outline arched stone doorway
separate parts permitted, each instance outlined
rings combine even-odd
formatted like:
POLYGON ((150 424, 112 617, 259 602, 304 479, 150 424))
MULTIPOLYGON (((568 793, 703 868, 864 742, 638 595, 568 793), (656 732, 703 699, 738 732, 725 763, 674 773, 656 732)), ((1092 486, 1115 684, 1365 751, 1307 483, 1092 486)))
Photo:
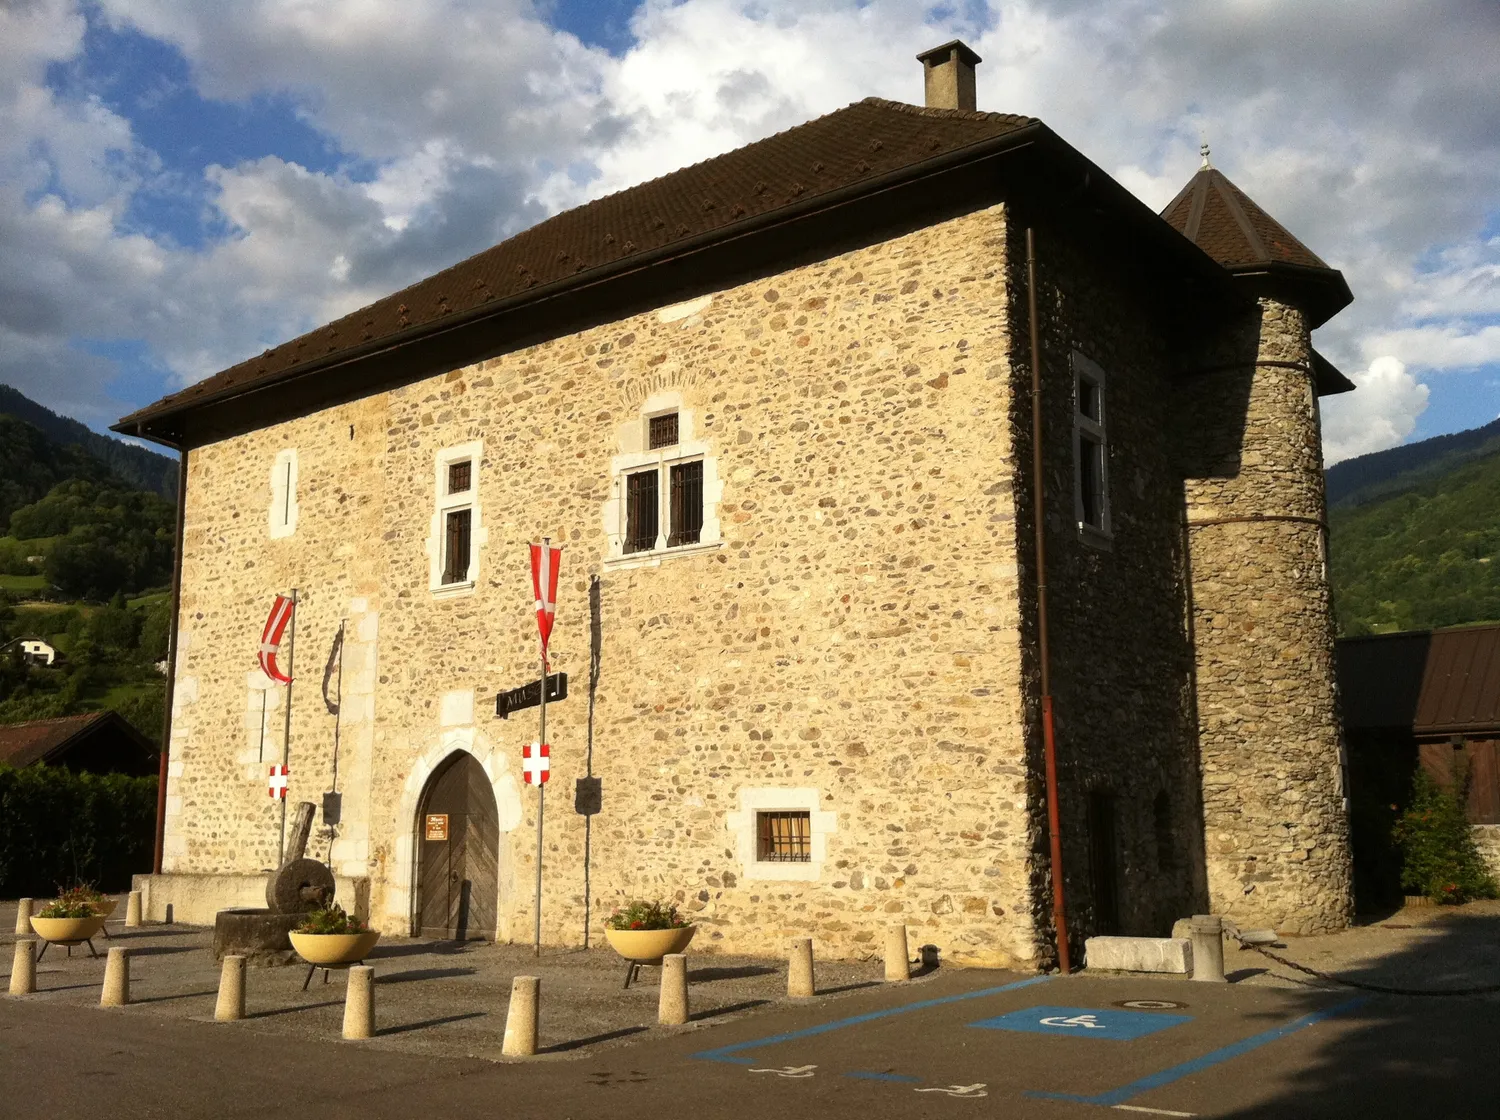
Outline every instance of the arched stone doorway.
POLYGON ((488 775, 472 754, 458 750, 435 770, 422 793, 417 820, 416 925, 419 936, 455 938, 494 937, 497 929, 498 897, 499 822, 496 801, 488 775))

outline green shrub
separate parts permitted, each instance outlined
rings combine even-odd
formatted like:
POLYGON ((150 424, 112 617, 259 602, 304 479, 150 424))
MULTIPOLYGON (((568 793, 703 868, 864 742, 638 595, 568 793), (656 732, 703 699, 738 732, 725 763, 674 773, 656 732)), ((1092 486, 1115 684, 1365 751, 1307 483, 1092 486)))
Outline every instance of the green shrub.
POLYGON ((354 934, 366 932, 368 927, 361 923, 359 919, 350 915, 339 905, 335 903, 326 908, 310 912, 298 928, 298 933, 313 934, 354 934))
POLYGON ((150 871, 154 835, 156 778, 75 773, 64 768, 35 765, 18 770, 0 765, 0 897, 44 897, 65 886, 83 883, 97 884, 107 890, 128 888, 132 874, 150 871))
POLYGON ((614 911, 606 921, 608 928, 618 930, 661 930, 682 928, 692 923, 680 915, 674 903, 638 900, 631 902, 625 907, 614 911))
POLYGON ((1458 904, 1476 898, 1496 898, 1498 887, 1479 854, 1464 807, 1467 779, 1459 781, 1457 793, 1442 788, 1421 768, 1414 777, 1412 800, 1392 829, 1392 836, 1403 857, 1402 886, 1443 904, 1458 904))

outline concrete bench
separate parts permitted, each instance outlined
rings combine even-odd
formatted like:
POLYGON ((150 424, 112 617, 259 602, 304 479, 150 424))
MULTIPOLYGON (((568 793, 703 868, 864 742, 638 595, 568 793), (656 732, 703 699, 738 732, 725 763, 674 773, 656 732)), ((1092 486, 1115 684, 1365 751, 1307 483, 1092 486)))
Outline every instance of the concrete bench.
POLYGON ((1099 936, 1085 939, 1085 961, 1087 969, 1098 971, 1120 971, 1154 973, 1192 974, 1192 942, 1186 938, 1166 938, 1099 936))

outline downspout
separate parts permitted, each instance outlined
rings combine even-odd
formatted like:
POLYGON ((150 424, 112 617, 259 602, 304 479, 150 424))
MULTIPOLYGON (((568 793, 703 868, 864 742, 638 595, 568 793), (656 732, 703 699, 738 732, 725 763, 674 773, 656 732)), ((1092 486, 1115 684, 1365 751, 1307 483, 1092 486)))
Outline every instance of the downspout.
POLYGON ((170 620, 164 722, 160 753, 153 864, 153 874, 162 874, 169 757, 176 675, 183 553, 188 451, 185 447, 180 453, 177 490, 177 502, 170 620))
POLYGON ((1060 972, 1067 975, 1071 971, 1065 903, 1052 695, 1050 689, 1050 664, 1047 601, 1047 571, 1045 557, 1045 523, 1041 388, 1041 356, 1037 301, 1037 287, 1034 231, 1028 226, 1026 236, 1031 370, 1034 546, 1037 577, 1037 610, 1042 718, 1054 920, 1060 972))

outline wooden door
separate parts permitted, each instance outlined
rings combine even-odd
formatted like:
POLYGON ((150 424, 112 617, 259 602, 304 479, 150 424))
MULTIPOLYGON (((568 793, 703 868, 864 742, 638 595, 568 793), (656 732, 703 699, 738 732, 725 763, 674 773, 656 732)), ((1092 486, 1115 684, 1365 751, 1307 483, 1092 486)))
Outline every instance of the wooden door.
POLYGON ((418 925, 421 936, 453 938, 494 937, 497 927, 498 897, 498 812, 487 774, 472 756, 460 751, 444 763, 429 781, 419 813, 418 925))

